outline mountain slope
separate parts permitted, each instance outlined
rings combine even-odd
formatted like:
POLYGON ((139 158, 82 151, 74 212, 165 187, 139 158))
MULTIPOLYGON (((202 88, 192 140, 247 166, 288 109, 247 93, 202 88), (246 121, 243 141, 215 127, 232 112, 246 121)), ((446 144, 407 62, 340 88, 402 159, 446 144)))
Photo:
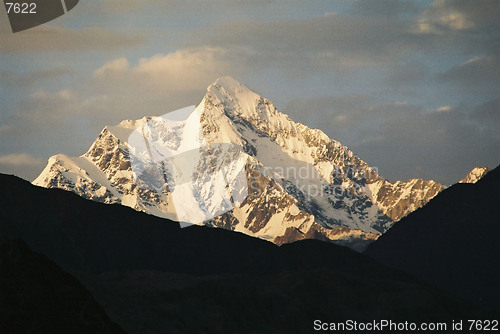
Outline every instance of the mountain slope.
POLYGON ((444 191, 422 208, 404 218, 376 242, 370 245, 366 253, 382 263, 401 269, 448 290, 486 306, 500 308, 500 289, 498 283, 500 272, 500 244, 497 239, 500 232, 499 216, 497 209, 499 200, 500 178, 500 167, 491 171, 475 184, 456 184, 444 191))
POLYGON ((438 182, 417 179, 392 183, 378 175, 377 171, 340 143, 331 139, 321 131, 293 121, 286 115, 278 111, 272 103, 231 78, 220 78, 210 86, 201 102, 183 123, 178 121, 165 121, 166 117, 148 117, 135 121, 123 121, 119 125, 105 128, 83 156, 74 158, 59 154, 50 158, 47 166, 33 183, 40 186, 70 190, 85 198, 106 203, 119 203, 161 217, 183 221, 182 205, 187 206, 186 213, 198 206, 205 208, 198 223, 234 230, 281 244, 307 238, 330 240, 360 249, 386 231, 393 223, 426 203, 444 188, 438 182), (217 190, 224 192, 222 181, 227 181, 235 192, 243 192, 236 172, 217 179, 212 166, 223 166, 226 158, 212 145, 231 145, 238 153, 236 160, 243 170, 248 190, 230 210, 222 210, 224 200, 218 195, 217 190), (193 176, 205 182, 194 182, 188 192, 194 192, 199 204, 186 202, 190 196, 176 196, 179 186, 165 180, 176 171, 165 167, 173 157, 161 153, 166 152, 184 152, 183 162, 194 168, 193 176), (146 183, 137 178, 139 173, 134 168, 142 158, 131 139, 137 134, 147 137, 147 155, 162 157, 162 163, 147 161, 146 183), (203 154, 195 150, 198 156, 189 156, 185 148, 196 148, 198 144, 209 147, 203 154), (215 219, 204 219, 204 214, 215 219), (156 186, 143 186, 149 182, 156 186))
POLYGON ((470 317, 485 319, 495 317, 495 313, 487 312, 425 285, 407 275, 380 265, 367 257, 346 248, 310 239, 280 246, 228 230, 196 226, 181 229, 177 223, 142 213, 120 205, 107 205, 87 200, 67 191, 36 187, 18 178, 0 174, 0 234, 23 238, 29 246, 47 256, 77 276, 94 295, 112 319, 129 333, 249 333, 312 332, 314 320, 332 321, 388 319, 395 321, 448 321, 470 317))
POLYGON ((0 236, 0 332, 5 333, 124 333, 119 327, 112 323, 102 309, 82 284, 68 274, 64 272, 51 261, 44 256, 34 253, 21 240, 9 240, 0 236))

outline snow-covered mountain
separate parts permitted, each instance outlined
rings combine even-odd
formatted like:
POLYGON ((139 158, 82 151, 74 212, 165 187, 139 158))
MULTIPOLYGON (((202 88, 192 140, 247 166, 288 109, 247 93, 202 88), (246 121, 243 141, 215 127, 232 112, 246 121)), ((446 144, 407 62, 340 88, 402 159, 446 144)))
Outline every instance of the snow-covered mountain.
POLYGON ((460 179, 459 183, 475 183, 485 176, 491 169, 487 167, 474 167, 461 181, 460 179))
MULTIPOLYGON (((80 157, 71 157, 61 154, 50 157, 46 167, 33 183, 45 187, 61 188, 72 191, 86 198, 106 203, 119 203, 161 217, 183 221, 174 197, 178 184, 156 187, 144 186, 133 167, 140 155, 130 141, 137 132, 148 138, 147 151, 165 157, 164 153, 204 145, 208 148, 206 152, 197 151, 197 157, 184 159, 194 168, 198 179, 209 181, 202 184, 193 183, 190 188, 199 203, 203 203, 204 213, 212 213, 213 218, 202 224, 234 230, 281 244, 307 238, 329 240, 358 249, 375 239, 396 221, 425 204, 443 189, 443 185, 431 180, 412 179, 405 182, 399 181, 392 183, 380 176, 377 171, 340 143, 331 139, 323 132, 293 121, 285 114, 278 111, 272 103, 231 78, 224 76, 209 86, 203 99, 193 112, 199 126, 188 126, 188 121, 165 123, 158 117, 145 117, 139 120, 126 120, 117 125, 104 128, 88 151, 80 157), (237 201, 230 200, 235 208, 220 211, 220 189, 226 189, 226 184, 213 184, 221 181, 208 166, 228 165, 220 154, 221 150, 210 148, 220 144, 230 145, 240 151, 236 159, 239 170, 243 170, 247 183, 247 192, 237 201), (156 124, 152 132, 151 124, 156 124)), ((165 180, 171 171, 162 164, 163 172, 157 168, 146 176, 157 180, 165 180)), ((229 168, 234 173, 224 180, 234 191, 236 179, 234 164, 229 168)))

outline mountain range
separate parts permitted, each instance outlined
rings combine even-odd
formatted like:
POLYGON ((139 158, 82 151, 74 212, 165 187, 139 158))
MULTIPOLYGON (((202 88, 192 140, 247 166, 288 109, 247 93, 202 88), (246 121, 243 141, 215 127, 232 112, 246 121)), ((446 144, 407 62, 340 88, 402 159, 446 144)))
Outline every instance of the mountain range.
POLYGON ((224 76, 209 86, 201 102, 186 119, 166 122, 167 114, 162 117, 147 117, 137 120, 126 120, 115 126, 105 127, 86 153, 79 157, 71 157, 61 154, 50 157, 46 167, 33 183, 43 187, 69 190, 85 198, 109 204, 117 203, 154 215, 179 221, 185 220, 185 214, 199 207, 200 219, 194 223, 236 231, 267 240, 279 245, 303 239, 316 239, 330 241, 359 250, 363 249, 403 217, 422 206, 444 189, 443 185, 431 180, 415 179, 391 182, 378 174, 377 170, 355 155, 349 148, 330 138, 320 130, 310 128, 294 121, 276 109, 273 103, 231 78, 224 76), (138 153, 135 134, 146 140, 147 154, 159 156, 158 161, 146 163, 141 172, 150 179, 144 182, 135 166, 145 157, 138 153), (220 174, 216 171, 228 166, 226 150, 219 149, 222 145, 229 145, 237 155, 229 164, 229 169, 239 166, 237 172, 220 174), (185 179, 191 177, 204 181, 181 184, 167 181, 183 171, 185 179), (177 158, 194 171, 190 174, 174 165, 172 152, 181 157, 177 158), (172 168, 165 168, 165 161, 173 161, 172 168), (223 194, 228 186, 232 192, 229 197, 223 194), (243 195, 241 180, 248 185, 243 195), (195 150, 203 146, 207 147, 206 151, 195 150), (176 194, 183 189, 185 197, 176 194))
MULTIPOLYGON (((118 204, 108 205, 87 200, 65 190, 36 187, 19 178, 0 174, 0 235, 11 240, 21 239, 34 251, 44 255, 31 255, 37 268, 53 270, 43 276, 34 274, 30 278, 33 282, 25 286, 43 290, 53 282, 59 282, 55 277, 61 272, 45 260, 45 256, 81 281, 104 309, 110 318, 128 333, 248 333, 313 332, 314 321, 343 322, 349 319, 366 322, 381 319, 390 319, 395 322, 451 322, 457 319, 497 319, 498 313, 488 311, 422 282, 405 273, 382 265, 364 255, 332 243, 315 240, 304 240, 280 246, 236 232, 199 226, 182 227, 176 222, 146 214, 118 204)), ((50 304, 52 293, 45 293, 45 312, 49 313, 60 304, 50 304)), ((30 261, 22 260, 16 266, 31 266, 30 261)), ((5 323, 0 323, 0 330, 5 331, 5 323)), ((7 259, 11 251, 1 253, 7 259)), ((26 293, 17 297, 22 301, 26 293)))

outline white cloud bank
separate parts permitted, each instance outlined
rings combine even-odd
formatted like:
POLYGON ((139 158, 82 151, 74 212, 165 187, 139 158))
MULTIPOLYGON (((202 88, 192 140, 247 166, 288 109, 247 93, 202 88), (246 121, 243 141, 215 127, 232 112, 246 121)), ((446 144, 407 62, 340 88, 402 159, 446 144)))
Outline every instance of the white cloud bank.
POLYGON ((94 72, 94 77, 99 84, 116 89, 126 89, 127 86, 142 90, 171 92, 203 88, 217 77, 226 74, 229 69, 225 50, 221 48, 200 47, 202 48, 184 49, 165 54, 158 54, 148 58, 141 58, 136 65, 131 65, 127 58, 117 58, 108 62, 94 72))

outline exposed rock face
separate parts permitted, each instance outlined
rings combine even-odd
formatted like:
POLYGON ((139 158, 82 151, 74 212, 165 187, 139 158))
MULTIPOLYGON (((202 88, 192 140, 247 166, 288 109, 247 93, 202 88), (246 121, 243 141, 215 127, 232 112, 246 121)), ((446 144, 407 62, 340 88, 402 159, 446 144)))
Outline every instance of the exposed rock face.
POLYGON ((460 183, 475 183, 485 176, 487 173, 491 171, 491 169, 487 167, 475 167, 467 174, 465 178, 458 182, 460 183))
MULTIPOLYGON (((386 231, 393 223, 426 203, 444 188, 438 182, 417 179, 392 183, 380 176, 377 171, 340 143, 331 139, 321 131, 295 122, 275 108, 272 102, 258 95, 234 80, 228 77, 219 79, 207 88, 207 93, 194 111, 199 115, 200 131, 188 138, 183 127, 158 128, 154 143, 168 149, 176 149, 200 140, 209 145, 215 143, 230 143, 242 152, 238 157, 245 166, 248 195, 230 211, 202 223, 207 225, 238 231, 280 244, 308 238, 329 240, 360 249, 386 231)), ((144 127, 159 118, 146 117, 136 121, 123 121, 119 125, 105 128, 84 156, 74 158, 59 154, 50 158, 47 167, 33 183, 40 186, 61 188, 72 191, 86 198, 106 203, 119 203, 157 216, 179 220, 169 184, 161 189, 142 187, 134 177, 132 151, 128 138, 133 131, 144 127)), ((215 200, 214 191, 200 188, 193 189, 207 208, 215 212, 220 205, 215 200)), ((196 172, 198 176, 214 182, 204 157, 204 164, 201 158, 196 172)), ((165 175, 153 171, 146 176, 153 182, 164 179, 165 175)), ((211 151, 210 164, 221 164, 222 157, 211 151)))

